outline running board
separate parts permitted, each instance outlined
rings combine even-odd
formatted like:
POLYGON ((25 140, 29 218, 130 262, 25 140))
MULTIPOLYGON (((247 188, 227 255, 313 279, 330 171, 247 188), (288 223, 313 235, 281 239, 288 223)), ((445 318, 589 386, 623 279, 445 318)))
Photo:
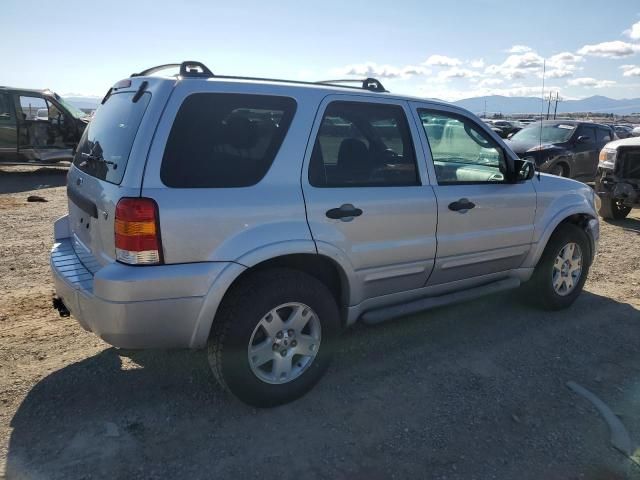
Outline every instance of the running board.
POLYGON ((428 297, 410 302, 391 306, 366 312, 362 315, 361 319, 365 324, 374 325, 389 320, 421 312, 430 309, 471 300, 487 295, 513 289, 519 287, 521 283, 519 279, 515 278, 508 278, 481 286, 448 294, 432 297, 428 297))

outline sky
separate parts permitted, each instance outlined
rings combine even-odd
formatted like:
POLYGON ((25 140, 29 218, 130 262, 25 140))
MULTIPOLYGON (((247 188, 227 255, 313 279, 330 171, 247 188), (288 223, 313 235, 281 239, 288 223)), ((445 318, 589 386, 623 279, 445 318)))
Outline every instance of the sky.
POLYGON ((102 96, 115 81, 154 65, 191 60, 203 61, 214 73, 308 80, 373 76, 381 80, 386 88, 396 93, 451 100, 484 95, 539 96, 542 89, 542 70, 546 63, 546 91, 557 91, 563 99, 575 99, 601 94, 614 98, 640 98, 640 0, 436 0, 255 1, 233 0, 132 1, 72 0, 2 0, 2 28, 0 84, 30 88, 49 88, 63 95, 102 96))

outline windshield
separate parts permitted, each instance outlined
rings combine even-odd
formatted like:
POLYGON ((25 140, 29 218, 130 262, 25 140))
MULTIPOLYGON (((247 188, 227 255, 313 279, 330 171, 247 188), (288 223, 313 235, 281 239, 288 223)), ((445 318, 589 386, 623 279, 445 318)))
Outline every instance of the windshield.
POLYGON ((550 143, 564 143, 570 139, 576 127, 575 125, 558 123, 556 124, 538 124, 540 123, 528 126, 517 133, 511 138, 512 141, 517 142, 540 142, 541 144, 550 143))
POLYGON ((119 184, 123 177, 135 136, 151 96, 148 92, 144 93, 136 103, 132 102, 135 92, 124 92, 111 95, 105 103, 99 107, 93 119, 86 128, 78 146, 73 162, 76 167, 88 174, 111 183, 119 184))
POLYGON ((84 112, 71 104, 58 95, 54 94, 56 101, 62 105, 71 115, 77 119, 85 119, 89 116, 84 112))

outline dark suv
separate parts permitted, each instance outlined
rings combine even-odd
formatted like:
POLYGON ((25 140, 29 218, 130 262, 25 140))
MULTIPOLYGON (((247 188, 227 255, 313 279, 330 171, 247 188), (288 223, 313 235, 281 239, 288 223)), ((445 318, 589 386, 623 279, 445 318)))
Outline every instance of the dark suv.
POLYGON ((88 115, 66 102, 57 94, 48 90, 30 90, 0 87, 0 163, 55 163, 61 161, 71 161, 73 156, 72 151, 79 140, 88 122, 88 115))
POLYGON ((548 120, 531 124, 514 135, 507 143, 518 156, 534 161, 541 171, 565 177, 588 181, 594 181, 598 164, 598 155, 603 146, 616 138, 613 130, 610 126, 586 122, 555 120, 548 120))

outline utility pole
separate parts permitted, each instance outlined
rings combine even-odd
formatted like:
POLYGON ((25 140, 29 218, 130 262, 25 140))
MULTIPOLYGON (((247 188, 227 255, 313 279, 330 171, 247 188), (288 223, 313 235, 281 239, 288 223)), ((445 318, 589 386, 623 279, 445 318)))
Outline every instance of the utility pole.
POLYGON ((554 114, 553 119, 555 120, 556 118, 558 103, 563 101, 563 99, 559 96, 559 92, 556 92, 556 98, 555 103, 554 114))
POLYGON ((549 120, 550 113, 550 109, 552 100, 552 94, 550 91, 548 99, 548 108, 546 118, 546 120, 549 120))
POLYGON ((487 118, 487 101, 485 97, 484 104, 484 118, 487 118))

